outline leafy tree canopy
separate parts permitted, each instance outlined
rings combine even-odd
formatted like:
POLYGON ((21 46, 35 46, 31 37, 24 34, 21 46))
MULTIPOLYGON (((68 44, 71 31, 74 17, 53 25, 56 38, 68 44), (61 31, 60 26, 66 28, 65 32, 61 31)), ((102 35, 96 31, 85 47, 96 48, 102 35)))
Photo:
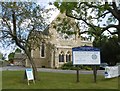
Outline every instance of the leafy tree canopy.
POLYGON ((118 38, 117 36, 113 36, 107 39, 102 38, 104 39, 100 42, 102 42, 101 45, 101 49, 102 61, 106 62, 110 65, 116 65, 116 63, 118 63, 120 59, 120 50, 119 46, 117 42, 118 38))
POLYGON ((17 48, 15 51, 15 53, 21 53, 21 49, 17 48))
POLYGON ((13 60, 14 58, 15 53, 13 52, 8 55, 8 60, 13 60))
POLYGON ((3 55, 4 54, 0 53, 0 59, 2 59, 3 55))
MULTIPOLYGON (((113 2, 108 2, 108 0, 101 2, 82 2, 83 1, 79 2, 64 2, 64 0, 61 1, 57 2, 54 3, 54 4, 60 11, 61 13, 65 13, 66 15, 67 16, 75 19, 80 21, 84 23, 84 25, 86 24, 88 28, 91 28, 96 31, 95 32, 91 32, 93 35, 93 33, 96 34, 98 29, 100 30, 100 34, 101 34, 105 31, 107 31, 111 34, 113 35, 116 34, 118 35, 118 40, 120 43, 120 5, 119 7, 120 2, 116 2, 113 0, 111 1, 113 2), (110 29, 113 28, 115 29, 110 29)), ((89 31, 87 30, 88 31, 84 31, 84 33, 89 31)))

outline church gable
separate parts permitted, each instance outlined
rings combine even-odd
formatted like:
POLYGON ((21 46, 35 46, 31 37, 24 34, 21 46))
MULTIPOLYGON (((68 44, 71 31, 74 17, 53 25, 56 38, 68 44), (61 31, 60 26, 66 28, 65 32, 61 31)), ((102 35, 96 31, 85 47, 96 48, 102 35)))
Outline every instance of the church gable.
POLYGON ((79 36, 77 36, 78 31, 75 20, 68 17, 64 14, 62 14, 60 13, 57 17, 50 25, 49 32, 55 37, 62 40, 62 39, 66 40, 73 39, 77 39, 75 38, 79 36))
POLYGON ((64 14, 62 14, 60 13, 56 18, 49 26, 48 31, 49 31, 50 39, 49 38, 50 43, 57 45, 68 46, 73 46, 77 43, 80 43, 81 39, 81 37, 80 39, 78 32, 79 34, 78 30, 79 32, 78 26, 77 28, 75 20, 68 17, 64 14))

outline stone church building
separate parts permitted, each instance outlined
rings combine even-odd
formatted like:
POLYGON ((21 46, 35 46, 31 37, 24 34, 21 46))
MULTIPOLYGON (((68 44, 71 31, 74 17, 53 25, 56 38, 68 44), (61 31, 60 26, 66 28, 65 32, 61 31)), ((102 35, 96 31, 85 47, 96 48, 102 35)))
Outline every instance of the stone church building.
MULTIPOLYGON (((57 68, 61 67, 64 63, 71 61, 72 61, 72 48, 74 47, 83 46, 85 45, 92 46, 92 41, 90 39, 86 38, 80 37, 78 33, 70 35, 66 34, 67 33, 63 33, 59 31, 58 31, 54 28, 54 24, 58 22, 56 21, 58 18, 58 17, 62 18, 66 17, 65 15, 61 14, 59 14, 55 20, 50 24, 46 30, 44 30, 44 35, 43 33, 44 37, 43 40, 41 40, 39 44, 40 44, 40 46, 32 50, 31 51, 31 55, 35 62, 36 67, 42 67, 53 68, 57 68)), ((75 22, 75 20, 72 20, 73 24, 72 22, 73 30, 71 31, 79 31, 79 29, 77 29, 75 22)), ((31 66, 30 65, 28 61, 28 58, 25 63, 25 66, 27 67, 31 66)))

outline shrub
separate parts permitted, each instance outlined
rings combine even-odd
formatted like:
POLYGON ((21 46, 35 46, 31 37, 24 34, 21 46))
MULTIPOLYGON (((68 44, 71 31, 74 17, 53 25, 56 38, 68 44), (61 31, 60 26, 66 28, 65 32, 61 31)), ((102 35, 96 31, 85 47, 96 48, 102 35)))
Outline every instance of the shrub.
MULTIPOLYGON (((66 70, 77 70, 78 68, 76 66, 75 67, 71 61, 62 65, 61 69, 66 70)), ((92 70, 92 67, 90 66, 79 65, 79 69, 88 70, 92 70)))
POLYGON ((69 69, 72 67, 73 67, 73 66, 72 62, 68 62, 68 63, 63 64, 61 68, 62 69, 64 70, 69 69))
POLYGON ((84 66, 83 69, 88 70, 92 70, 92 67, 88 66, 84 66))

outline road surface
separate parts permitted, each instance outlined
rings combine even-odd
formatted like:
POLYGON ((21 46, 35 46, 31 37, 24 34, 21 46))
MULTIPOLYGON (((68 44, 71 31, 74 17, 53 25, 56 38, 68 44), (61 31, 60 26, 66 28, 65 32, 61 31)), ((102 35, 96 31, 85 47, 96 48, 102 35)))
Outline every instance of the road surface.
MULTIPOLYGON (((76 70, 65 70, 57 69, 43 68, 37 68, 38 71, 43 72, 50 72, 61 73, 65 73, 76 74, 76 70)), ((0 71, 4 71, 7 70, 12 71, 25 70, 26 68, 25 67, 15 66, 5 66, 7 67, 2 67, 1 66, 0 71)), ((79 73, 82 74, 93 74, 93 71, 80 70, 79 73)), ((104 70, 98 70, 97 73, 99 75, 104 75, 104 70)))

